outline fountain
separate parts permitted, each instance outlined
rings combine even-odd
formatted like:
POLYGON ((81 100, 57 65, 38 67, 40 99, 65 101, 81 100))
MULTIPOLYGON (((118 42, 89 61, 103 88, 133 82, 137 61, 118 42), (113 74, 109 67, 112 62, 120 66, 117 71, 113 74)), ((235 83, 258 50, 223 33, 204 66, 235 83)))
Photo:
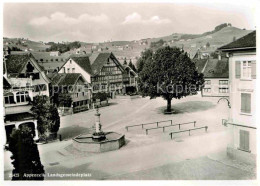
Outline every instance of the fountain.
POLYGON ((74 138, 73 139, 73 147, 80 151, 91 152, 104 152, 109 151, 116 150, 122 147, 125 143, 125 136, 121 134, 114 132, 104 132, 102 131, 102 127, 100 119, 101 113, 100 115, 99 110, 97 107, 95 115, 95 131, 91 134, 82 134, 74 138))

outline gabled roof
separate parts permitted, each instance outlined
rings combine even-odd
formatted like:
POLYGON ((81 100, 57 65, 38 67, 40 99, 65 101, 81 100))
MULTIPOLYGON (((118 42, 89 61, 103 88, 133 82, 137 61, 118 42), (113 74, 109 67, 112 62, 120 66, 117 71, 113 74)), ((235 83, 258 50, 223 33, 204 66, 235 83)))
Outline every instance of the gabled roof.
POLYGON ((204 74, 204 78, 228 78, 229 76, 229 69, 228 60, 229 59, 225 58, 221 60, 215 59, 209 59, 209 60, 207 64, 203 73, 204 74))
POLYGON ((7 73, 20 73, 23 69, 27 63, 29 60, 30 62, 30 58, 29 54, 20 54, 16 55, 12 54, 14 55, 8 55, 7 58, 6 63, 6 67, 7 73))
POLYGON ((79 57, 71 57, 71 59, 75 61, 78 65, 91 75, 92 73, 92 69, 90 63, 89 57, 87 56, 81 56, 79 57))
POLYGON ((198 72, 203 73, 205 65, 206 65, 208 59, 193 59, 191 60, 195 63, 196 69, 197 67, 198 72))
POLYGON ((105 63, 107 63, 108 59, 108 58, 112 58, 116 60, 117 61, 118 61, 118 64, 116 64, 120 66, 123 71, 124 69, 124 68, 120 62, 119 62, 113 54, 114 53, 99 53, 92 65, 91 64, 92 70, 94 75, 100 72, 100 71, 105 63))
POLYGON ((85 82, 85 80, 80 73, 57 73, 51 77, 50 76, 52 85, 64 86, 75 85, 78 80, 81 77, 85 82))
POLYGON ((223 46, 218 49, 221 50, 238 50, 245 49, 256 48, 256 31, 254 31, 250 33, 241 38, 240 38, 235 41, 223 46))

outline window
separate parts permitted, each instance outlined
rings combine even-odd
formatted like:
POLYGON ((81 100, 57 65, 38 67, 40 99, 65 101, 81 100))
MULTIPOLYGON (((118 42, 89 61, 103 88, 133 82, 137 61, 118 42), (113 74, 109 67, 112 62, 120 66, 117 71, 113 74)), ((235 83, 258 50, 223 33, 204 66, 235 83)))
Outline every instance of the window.
POLYGON ((53 62, 53 59, 50 59, 51 62, 53 62))
POLYGON ((240 130, 239 145, 239 149, 245 151, 250 152, 249 147, 249 131, 241 130, 240 130))
POLYGON ((251 113, 251 94, 247 93, 241 93, 241 112, 244 113, 251 113))
POLYGON ((18 92, 16 95, 17 103, 19 103, 26 102, 30 100, 28 92, 27 91, 25 92, 18 92))
POLYGON ((228 93, 228 88, 219 88, 219 93, 228 93))
POLYGON ((242 78, 245 79, 251 79, 251 61, 243 61, 242 66, 241 70, 242 68, 242 72, 241 75, 242 73, 242 78))
POLYGON ((205 80, 205 84, 208 85, 212 84, 211 83, 211 80, 205 80))
POLYGON ((228 80, 219 80, 219 85, 228 85, 228 80))
POLYGON ((82 96, 86 95, 85 94, 85 92, 82 92, 82 96))
POLYGON ((72 64, 72 60, 70 60, 70 64, 72 64))
POLYGON ((75 68, 72 68, 72 73, 75 73, 75 68))
POLYGON ((55 60, 58 62, 58 59, 55 60))
POLYGON ((4 96, 5 104, 14 104, 15 103, 14 100, 14 95, 11 93, 9 93, 4 96))
POLYGON ((204 88, 204 90, 203 88, 204 92, 210 93, 211 92, 211 88, 204 88))
POLYGON ((67 73, 70 73, 70 68, 67 68, 67 73))

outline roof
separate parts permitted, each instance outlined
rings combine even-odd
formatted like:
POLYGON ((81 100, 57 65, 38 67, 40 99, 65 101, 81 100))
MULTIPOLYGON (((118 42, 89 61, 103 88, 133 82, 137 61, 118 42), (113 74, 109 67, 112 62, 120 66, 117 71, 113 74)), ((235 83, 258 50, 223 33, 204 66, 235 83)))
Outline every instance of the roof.
POLYGON ((64 86, 75 85, 79 78, 81 77, 83 78, 80 73, 56 73, 56 74, 51 77, 50 76, 52 84, 55 85, 62 86, 62 85, 64 86))
POLYGON ((51 56, 51 53, 54 53, 52 52, 31 52, 32 54, 38 62, 65 62, 69 57, 69 55, 67 54, 62 54, 59 56, 51 56))
POLYGON ((241 49, 256 48, 256 31, 254 31, 250 33, 241 38, 240 38, 235 41, 223 46, 218 49, 223 50, 236 50, 241 49))
POLYGON ((25 65, 26 65, 29 60, 30 62, 30 55, 28 54, 11 54, 13 55, 9 55, 7 56, 6 65, 7 73, 20 73, 23 69, 25 65))
POLYGON ((5 120, 8 121, 12 122, 17 121, 23 121, 30 120, 34 119, 34 118, 33 114, 32 114, 28 112, 23 112, 25 113, 10 114, 5 116, 5 120))
POLYGON ((209 59, 209 60, 207 64, 203 73, 204 74, 204 78, 228 78, 229 76, 229 71, 228 58, 225 58, 221 60, 215 59, 209 59))
POLYGON ((70 58, 74 61, 82 68, 87 72, 90 74, 92 74, 92 69, 90 63, 89 57, 87 56, 82 56, 78 57, 72 57, 70 58))
POLYGON ((44 71, 44 68, 41 66, 36 62, 34 57, 29 53, 21 53, 19 54, 12 54, 7 56, 5 64, 6 64, 7 73, 10 74, 17 74, 21 73, 21 72, 24 68, 28 61, 35 63, 36 66, 40 68, 39 69, 40 71, 44 71))
POLYGON ((43 63, 38 64, 41 66, 46 70, 54 70, 58 68, 59 66, 59 70, 62 65, 63 67, 64 62, 45 62, 43 63))
POLYGON ((11 87, 10 83, 9 83, 5 77, 3 77, 3 88, 6 89, 10 89, 11 87))
POLYGON ((192 59, 192 60, 195 64, 196 68, 197 66, 198 72, 203 73, 203 71, 208 59, 192 59))
POLYGON ((112 53, 99 53, 99 54, 96 58, 92 65, 92 69, 94 74, 98 73, 106 62, 107 62, 107 59, 110 58, 111 54, 112 53))

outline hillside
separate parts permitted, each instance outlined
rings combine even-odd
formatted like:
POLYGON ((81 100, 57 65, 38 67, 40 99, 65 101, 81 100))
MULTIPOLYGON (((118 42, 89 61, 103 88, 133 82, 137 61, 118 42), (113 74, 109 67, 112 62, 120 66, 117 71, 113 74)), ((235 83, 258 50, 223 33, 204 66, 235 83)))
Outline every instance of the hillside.
POLYGON ((4 47, 5 46, 12 47, 16 47, 22 50, 23 51, 27 50, 30 51, 44 51, 51 46, 47 45, 46 45, 42 42, 30 41, 32 40, 21 38, 3 38, 4 47))
MULTIPOLYGON (((92 52, 96 53, 101 52, 113 52, 117 56, 120 61, 123 61, 126 57, 129 62, 130 58, 134 64, 135 63, 143 50, 149 48, 152 42, 157 42, 162 39, 164 41, 164 45, 175 46, 182 48, 189 53, 195 53, 199 49, 209 51, 214 51, 221 46, 231 42, 235 39, 237 39, 253 31, 250 30, 246 30, 233 27, 229 24, 224 23, 215 27, 215 29, 201 34, 190 34, 174 33, 170 35, 156 38, 148 38, 139 40, 129 41, 114 41, 98 43, 89 43, 80 41, 81 47, 76 49, 73 49, 65 53, 66 55, 77 54, 87 54, 92 52)), ((42 42, 37 42, 26 39, 17 39, 4 38, 4 46, 14 46, 22 50, 37 51, 44 51, 50 47, 42 42)))

